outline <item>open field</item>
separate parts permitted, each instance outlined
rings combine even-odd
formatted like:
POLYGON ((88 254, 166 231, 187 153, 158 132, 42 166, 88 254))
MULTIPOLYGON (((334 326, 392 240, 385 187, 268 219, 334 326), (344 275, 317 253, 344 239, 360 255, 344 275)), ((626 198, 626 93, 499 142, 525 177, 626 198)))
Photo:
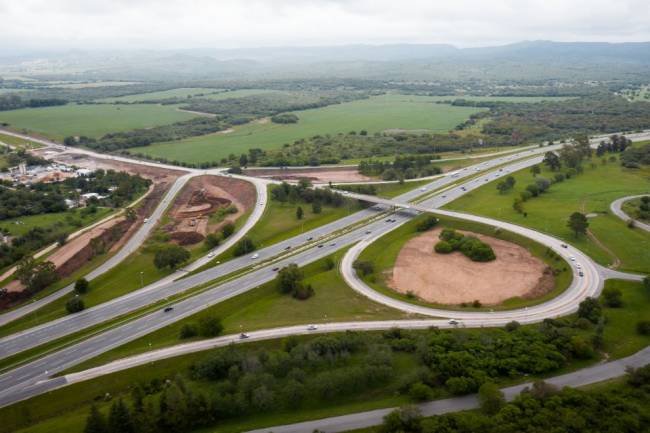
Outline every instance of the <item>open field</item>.
POLYGON ((171 98, 186 98, 198 95, 213 96, 209 94, 216 92, 222 92, 222 90, 213 88, 177 88, 168 90, 145 93, 141 93, 117 97, 97 99, 96 102, 104 102, 108 103, 117 102, 123 102, 128 103, 132 102, 161 100, 171 98))
MULTIPOLYGON (((450 309, 477 309, 471 306, 473 299, 469 299, 470 304, 451 305, 439 303, 427 302, 409 293, 400 293, 390 287, 393 271, 400 253, 405 244, 423 234, 415 230, 417 222, 423 220, 421 216, 413 220, 381 237, 364 249, 359 256, 359 260, 374 263, 374 272, 365 276, 360 275, 366 284, 383 294, 404 301, 420 305, 442 307, 450 309)), ((571 271, 567 272, 567 264, 547 254, 547 248, 524 237, 505 231, 496 231, 492 228, 481 224, 441 217, 438 227, 469 231, 491 236, 500 240, 517 244, 528 250, 532 256, 542 261, 550 267, 557 270, 554 285, 544 294, 530 299, 520 296, 512 296, 493 308, 496 310, 518 308, 539 303, 557 296, 569 286, 572 278, 571 271)))
POLYGON ((89 225, 105 217, 112 212, 112 209, 99 207, 95 213, 90 213, 86 214, 78 210, 72 210, 64 212, 25 216, 0 221, 0 229, 6 230, 13 236, 20 236, 32 229, 38 227, 46 229, 50 227, 56 227, 61 233, 66 232, 72 232, 78 230, 82 227, 89 225))
POLYGON ((125 131, 138 128, 147 128, 190 119, 197 116, 189 113, 178 111, 175 106, 166 106, 150 104, 126 105, 79 105, 70 104, 63 106, 36 108, 30 108, 0 112, 0 122, 7 122, 12 129, 23 129, 38 133, 55 140, 62 140, 65 136, 80 135, 97 138, 109 132, 125 131))
POLYGON ((42 147, 42 145, 31 141, 16 137, 0 133, 0 142, 17 148, 34 149, 42 147))
POLYGON ((412 293, 419 298, 426 301, 441 304, 453 304, 470 303, 477 300, 484 305, 494 305, 515 297, 528 298, 536 298, 553 289, 554 281, 552 274, 544 272, 546 265, 521 246, 489 236, 468 232, 460 232, 467 236, 475 236, 493 248, 496 259, 488 262, 474 262, 459 251, 446 254, 440 254, 434 251, 434 246, 438 241, 442 229, 438 228, 421 234, 409 240, 400 250, 388 281, 390 287, 402 293, 412 293))
MULTIPOLYGON (((625 169, 617 162, 612 162, 602 165, 599 159, 594 158, 595 168, 590 167, 589 162, 585 163, 584 173, 560 183, 553 184, 547 192, 524 203, 525 216, 514 211, 512 207, 513 201, 526 186, 535 180, 528 169, 513 174, 516 184, 512 191, 500 194, 492 183, 470 192, 447 206, 447 208, 520 224, 561 238, 582 250, 602 265, 619 264, 619 269, 634 272, 647 272, 650 267, 650 234, 639 229, 629 229, 623 221, 609 213, 609 206, 612 201, 623 196, 641 194, 650 190, 650 168, 636 169, 625 169), (589 230, 597 240, 583 236, 576 238, 567 226, 568 217, 575 211, 595 215, 589 219, 589 230), (599 243, 605 246, 605 250, 599 243)), ((552 173, 543 168, 540 177, 552 178, 552 173)))
POLYGON ((267 150, 280 148, 284 144, 300 139, 320 134, 332 134, 366 130, 370 133, 379 132, 389 129, 414 130, 425 132, 446 132, 465 120, 472 114, 481 110, 473 107, 455 107, 444 104, 434 104, 433 98, 392 94, 314 109, 296 112, 300 120, 295 124, 277 124, 270 122, 254 122, 236 127, 228 134, 219 133, 131 149, 132 153, 142 153, 152 157, 164 157, 168 159, 192 163, 218 160, 232 153, 237 154, 246 153, 251 147, 267 150))

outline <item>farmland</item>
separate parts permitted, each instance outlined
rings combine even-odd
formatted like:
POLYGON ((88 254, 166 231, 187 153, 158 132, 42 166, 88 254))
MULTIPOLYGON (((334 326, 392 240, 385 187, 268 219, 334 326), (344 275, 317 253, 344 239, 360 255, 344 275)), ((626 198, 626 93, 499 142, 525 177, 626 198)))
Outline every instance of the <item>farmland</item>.
POLYGON ((434 104, 434 98, 391 94, 327 107, 297 112, 300 121, 295 124, 277 124, 269 122, 259 121, 236 127, 230 133, 219 133, 145 147, 133 148, 131 153, 142 153, 151 157, 162 157, 172 160, 194 163, 210 160, 218 160, 232 153, 237 154, 245 153, 249 148, 276 149, 286 143, 319 134, 333 134, 364 130, 370 133, 393 129, 427 132, 446 132, 465 120, 480 109, 469 107, 454 107, 443 104, 434 104))
POLYGON ((173 106, 165 106, 148 104, 144 105, 75 105, 70 104, 62 106, 39 108, 31 108, 0 112, 0 122, 8 123, 13 129, 24 129, 38 133, 52 139, 61 140, 66 136, 75 135, 82 135, 97 138, 109 132, 124 131, 139 128, 147 128, 190 119, 197 116, 192 114, 179 111, 173 106))

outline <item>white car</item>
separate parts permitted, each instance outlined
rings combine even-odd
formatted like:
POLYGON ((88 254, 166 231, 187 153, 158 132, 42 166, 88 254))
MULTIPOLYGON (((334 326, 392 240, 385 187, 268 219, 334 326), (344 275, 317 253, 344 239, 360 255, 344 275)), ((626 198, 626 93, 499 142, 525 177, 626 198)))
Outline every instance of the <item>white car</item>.
POLYGON ((215 254, 214 252, 210 252, 207 256, 208 258, 212 258, 216 255, 215 254))
POLYGON ((259 256, 258 252, 257 254, 256 252, 252 257, 251 255, 251 259, 257 259, 259 256))
POLYGON ((144 218, 143 222, 144 220, 144 223, 148 223, 149 222, 149 218, 144 218))
POLYGON ((570 256, 570 260, 572 261, 576 261, 576 258, 574 256, 570 256))
POLYGON ((454 319, 451 319, 447 322, 452 325, 457 325, 459 322, 458 321, 454 319))
POLYGON ((308 325, 307 329, 310 331, 313 331, 318 329, 318 327, 317 326, 312 324, 313 325, 308 325))

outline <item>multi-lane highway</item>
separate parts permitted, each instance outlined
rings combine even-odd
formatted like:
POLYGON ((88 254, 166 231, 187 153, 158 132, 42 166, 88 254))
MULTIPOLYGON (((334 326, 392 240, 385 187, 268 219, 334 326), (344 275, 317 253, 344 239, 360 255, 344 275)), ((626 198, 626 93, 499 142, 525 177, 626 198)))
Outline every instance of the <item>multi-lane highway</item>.
MULTIPOLYGON (((0 353, 15 353, 107 320, 230 273, 247 267, 254 263, 291 251, 302 245, 302 249, 293 256, 284 258, 272 264, 262 265, 238 278, 218 285, 175 304, 172 313, 157 311, 107 331, 10 371, 0 377, 0 405, 5 405, 50 389, 47 381, 39 383, 50 375, 188 316, 209 306, 251 289, 275 277, 275 272, 270 268, 292 263, 303 265, 325 256, 338 249, 389 231, 416 213, 413 209, 402 210, 393 219, 397 222, 388 222, 383 218, 371 218, 386 207, 377 205, 299 236, 258 251, 258 258, 241 257, 170 284, 141 290, 78 314, 0 340, 0 353), (365 220, 369 222, 345 231, 346 227, 365 220), (328 236, 332 237, 323 242, 318 239, 328 236), (309 238, 314 239, 306 247, 309 238)), ((493 159, 434 180, 429 185, 396 198, 395 202, 406 203, 432 190, 442 190, 417 204, 431 209, 440 206, 454 190, 459 195, 472 186, 492 180, 506 173, 539 163, 541 153, 560 147, 557 145, 533 149, 493 159), (498 166, 504 171, 496 170, 460 185, 461 180, 498 166)), ((589 273, 594 279, 580 286, 586 287, 600 287, 602 276, 595 266, 589 273)), ((536 315, 537 320, 562 314, 566 311, 553 308, 536 315)), ((592 289, 581 289, 575 301, 597 292, 592 289)), ((481 326, 484 319, 467 319, 466 326, 481 326)), ((371 324, 358 323, 358 329, 372 328, 371 324)), ((587 267, 590 261, 580 256, 587 267)))

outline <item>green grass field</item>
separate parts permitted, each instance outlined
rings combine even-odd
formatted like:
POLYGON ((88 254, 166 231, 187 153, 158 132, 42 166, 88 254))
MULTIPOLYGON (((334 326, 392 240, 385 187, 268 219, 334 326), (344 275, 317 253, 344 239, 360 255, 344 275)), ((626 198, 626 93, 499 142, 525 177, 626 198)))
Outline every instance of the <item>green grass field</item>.
POLYGON ((449 105, 433 103, 434 98, 391 94, 321 108, 296 112, 300 119, 297 124, 282 124, 253 122, 245 125, 235 127, 233 132, 226 134, 214 134, 131 149, 133 153, 141 153, 154 157, 164 157, 168 159, 192 163, 218 160, 232 153, 237 154, 245 153, 249 148, 275 149, 299 139, 321 134, 332 134, 366 130, 370 133, 393 129, 416 130, 435 132, 446 132, 465 120, 472 114, 481 110, 471 107, 454 107, 449 105))
POLYGON ((23 129, 41 134, 51 139, 62 140, 65 136, 80 135, 97 138, 109 132, 125 131, 138 128, 147 128, 195 118, 194 114, 178 111, 175 106, 165 106, 150 104, 124 105, 81 105, 69 104, 64 106, 37 108, 30 108, 0 112, 0 122, 7 122, 12 129, 23 129))
POLYGON ((215 92, 222 92, 222 90, 213 88, 177 88, 168 90, 145 93, 141 93, 116 97, 98 99, 97 102, 113 103, 114 102, 125 102, 129 103, 131 102, 160 100, 172 98, 185 98, 192 97, 196 95, 203 95, 207 96, 215 92))
POLYGON ((5 134, 0 133, 0 142, 17 148, 32 149, 38 148, 42 147, 42 145, 31 141, 16 137, 5 134))
POLYGON ((54 227, 61 232, 72 233, 105 217, 111 213, 113 209, 107 208, 99 207, 94 214, 84 214, 79 210, 74 209, 64 212, 42 214, 19 217, 0 221, 0 229, 5 229, 13 236, 19 236, 24 234, 36 227, 45 228, 54 227))
MULTIPOLYGON (((585 163, 584 173, 576 177, 551 186, 549 191, 524 203, 524 208, 527 213, 526 217, 515 212, 512 207, 513 201, 526 186, 533 182, 533 177, 529 170, 523 170, 514 174, 516 184, 513 191, 500 195, 496 189, 496 183, 492 182, 466 194, 446 207, 450 209, 491 217, 529 227, 561 238, 584 251, 600 264, 607 265, 620 261, 619 269, 636 272, 647 272, 650 268, 650 234, 639 229, 629 229, 624 222, 609 213, 609 206, 612 201, 620 197, 643 193, 650 190, 650 168, 638 169, 625 169, 617 162, 610 162, 605 165, 595 158, 596 168, 591 168, 589 163, 585 163), (600 243, 605 245, 609 252, 588 237, 575 238, 567 226, 568 217, 575 211, 587 214, 592 213, 598 216, 589 219, 590 230, 600 243)), ((552 174, 544 168, 540 177, 552 178, 552 174)))

